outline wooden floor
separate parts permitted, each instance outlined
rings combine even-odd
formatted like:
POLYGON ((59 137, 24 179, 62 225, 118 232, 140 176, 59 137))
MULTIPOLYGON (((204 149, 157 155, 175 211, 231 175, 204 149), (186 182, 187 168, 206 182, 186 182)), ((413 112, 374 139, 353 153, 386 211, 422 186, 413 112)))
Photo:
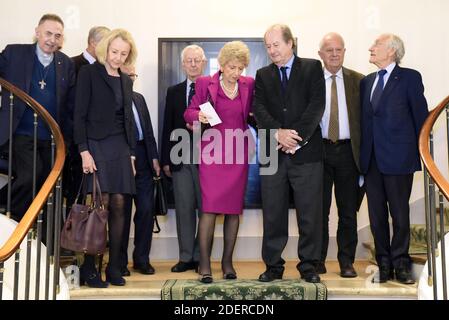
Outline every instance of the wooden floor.
MULTIPOLYGON (((357 278, 348 279, 342 278, 338 275, 339 269, 337 261, 331 261, 326 263, 328 273, 321 275, 322 282, 328 287, 328 299, 416 299, 417 295, 417 285, 404 285, 394 281, 390 281, 384 284, 375 284, 370 281, 377 269, 378 268, 367 261, 360 261, 356 262, 355 267, 358 274, 357 278)), ((130 265, 131 277, 126 277, 127 283, 124 287, 110 286, 105 289, 101 289, 89 288, 85 286, 79 287, 75 287, 70 291, 71 299, 160 299, 160 294, 162 286, 167 279, 197 279, 198 275, 194 271, 189 271, 182 273, 173 273, 169 270, 177 261, 168 261, 159 262, 155 261, 151 263, 156 269, 155 275, 143 275, 135 271, 134 273, 130 265)), ((259 274, 263 272, 265 268, 264 264, 260 262, 248 261, 244 262, 240 261, 235 263, 235 268, 240 279, 257 279, 259 274)), ((299 274, 296 269, 296 261, 287 261, 284 275, 284 279, 299 279, 299 274)), ((217 279, 222 277, 219 261, 212 264, 213 277, 217 279)))

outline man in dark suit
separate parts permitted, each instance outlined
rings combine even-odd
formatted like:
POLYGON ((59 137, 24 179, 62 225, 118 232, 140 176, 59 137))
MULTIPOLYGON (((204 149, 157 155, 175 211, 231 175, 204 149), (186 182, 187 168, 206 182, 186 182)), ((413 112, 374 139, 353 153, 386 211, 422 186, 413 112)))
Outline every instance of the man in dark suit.
POLYGON ((359 84, 364 75, 343 67, 345 49, 344 39, 338 33, 328 33, 322 38, 318 53, 324 64, 324 74, 326 89, 326 107, 320 124, 324 143, 323 207, 323 235, 321 257, 316 269, 318 273, 326 273, 325 263, 329 241, 329 216, 332 199, 332 186, 334 185, 335 195, 338 211, 338 227, 337 232, 338 258, 341 276, 349 278, 356 277, 357 274, 353 266, 357 243, 357 216, 359 197, 359 188, 360 120, 360 105, 359 84))
POLYGON ((79 55, 72 58, 76 68, 76 72, 78 75, 79 70, 83 65, 92 64, 96 61, 96 55, 95 50, 97 45, 100 41, 110 30, 110 29, 104 26, 94 26, 89 30, 88 37, 88 45, 84 52, 79 55))
MULTIPOLYGON (((131 220, 132 202, 133 198, 135 205, 134 224, 135 228, 134 237, 133 268, 143 274, 154 274, 155 270, 150 263, 149 258, 152 240, 154 217, 153 207, 154 205, 154 189, 153 176, 160 176, 160 167, 158 158, 157 146, 154 135, 150 114, 144 98, 140 93, 133 92, 133 103, 132 103, 134 118, 136 138, 136 148, 135 152, 136 156, 135 165, 136 194, 129 199, 126 210, 126 216, 120 254, 122 276, 129 276, 130 273, 127 267, 128 261, 128 246, 131 220)), ((127 74, 134 82, 137 77, 134 66, 121 67, 121 71, 127 74)))
POLYGON ((197 219, 201 213, 201 193, 200 189, 197 165, 193 164, 192 157, 193 155, 192 148, 190 154, 181 154, 183 161, 181 164, 173 164, 170 155, 171 149, 179 141, 171 141, 171 137, 173 130, 180 129, 188 129, 191 134, 191 128, 188 128, 183 117, 184 112, 195 92, 195 80, 202 75, 206 64, 206 60, 203 49, 196 45, 191 45, 184 48, 181 54, 182 66, 187 78, 185 81, 171 87, 167 90, 161 153, 161 161, 165 175, 173 178, 173 188, 175 200, 176 220, 179 249, 179 262, 171 268, 171 272, 183 272, 189 270, 195 270, 198 268, 199 254, 199 248, 197 236, 197 219))
MULTIPOLYGON (((80 156, 76 145, 72 144, 68 150, 68 152, 64 168, 63 183, 64 196, 66 197, 66 204, 67 212, 69 212, 76 198, 82 178, 82 165, 80 156)), ((96 60, 96 55, 95 50, 96 46, 105 35, 111 30, 106 27, 102 26, 95 26, 90 29, 88 36, 88 45, 85 51, 79 55, 71 58, 74 63, 76 76, 82 66, 94 63, 96 60)))
MULTIPOLYGON (((40 20, 35 30, 36 44, 20 44, 8 45, 0 55, 0 76, 28 94, 47 109, 50 114, 58 123, 63 133, 66 143, 70 145, 72 138, 72 129, 75 88, 75 69, 72 61, 66 55, 59 51, 63 43, 64 33, 64 23, 59 16, 52 14, 45 14, 40 20)), ((13 131, 13 169, 15 173, 15 177, 12 188, 12 201, 11 206, 13 219, 20 220, 32 201, 33 177, 33 142, 34 128, 33 111, 22 101, 14 98, 14 111, 12 127, 13 131)), ((37 178, 36 191, 41 186, 51 169, 51 133, 43 121, 39 119, 38 123, 37 150, 37 178)), ((6 144, 9 138, 9 94, 3 94, 0 112, 0 146, 6 144)))
POLYGON ((427 104, 424 94, 424 88, 420 73, 415 70, 400 67, 399 64, 405 52, 403 42, 398 36, 391 34, 380 35, 370 49, 370 62, 378 67, 379 71, 368 75, 361 82, 362 111, 360 165, 362 172, 365 176, 370 223, 375 244, 376 258, 379 268, 379 277, 372 280, 384 283, 393 277, 393 267, 398 281, 405 284, 414 284, 410 270, 411 262, 408 252, 410 239, 409 202, 414 172, 421 169, 418 147, 419 132, 428 114, 427 104), (390 243, 389 212, 392 218, 393 235, 390 243))
POLYGON ((265 33, 264 39, 267 52, 273 63, 257 71, 254 112, 259 128, 268 130, 266 145, 275 139, 282 150, 268 156, 272 158, 279 157, 278 167, 274 175, 261 175, 261 182, 263 217, 263 233, 262 256, 267 268, 259 277, 260 281, 270 281, 282 278, 285 262, 281 256, 288 239, 289 185, 293 190, 293 197, 295 204, 299 231, 298 254, 300 261, 297 266, 302 278, 309 282, 319 282, 320 278, 316 272, 315 266, 320 257, 322 234, 323 143, 319 123, 323 115, 325 104, 325 90, 323 72, 321 64, 318 60, 300 58, 294 55, 295 41, 288 25, 273 25, 265 33))

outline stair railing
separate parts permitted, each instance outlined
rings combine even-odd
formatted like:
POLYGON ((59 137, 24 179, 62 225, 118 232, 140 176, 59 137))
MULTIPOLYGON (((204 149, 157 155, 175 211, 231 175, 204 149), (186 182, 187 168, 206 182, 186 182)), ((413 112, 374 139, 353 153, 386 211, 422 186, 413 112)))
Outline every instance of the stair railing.
MULTIPOLYGON (((8 180, 6 206, 6 216, 11 217, 11 195, 13 176, 13 145, 14 141, 12 126, 15 109, 14 102, 18 98, 34 111, 34 117, 33 180, 33 200, 22 218, 8 239, 0 249, 0 300, 3 299, 3 287, 5 283, 5 262, 14 255, 14 278, 12 299, 30 299, 31 285, 34 285, 34 299, 55 299, 59 291, 59 259, 60 255, 59 246, 62 212, 62 179, 61 175, 65 159, 65 146, 63 137, 60 129, 56 122, 42 105, 27 94, 10 83, 0 77, 0 84, 3 94, 9 94, 9 106, 3 105, 0 108, 9 108, 9 123, 8 162, 8 180), (39 118, 49 127, 51 133, 52 167, 50 172, 39 191, 36 181, 37 145, 37 130, 39 118), (21 254, 20 245, 27 236, 26 254, 25 283, 19 283, 20 259, 21 254), (46 261, 45 266, 41 266, 42 240, 46 238, 46 261), (32 263, 34 263, 34 283, 30 284, 32 263), (35 261, 32 261, 32 247, 36 247, 35 261), (42 230, 45 221, 47 230, 42 230), (34 240, 36 246, 31 246, 34 240), (41 268, 45 268, 42 273, 41 268), (44 289, 42 293, 41 285, 44 289)), ((0 128, 0 130, 8 130, 5 128, 0 128)))
POLYGON ((426 229, 428 285, 433 287, 433 298, 447 300, 447 279, 446 268, 445 231, 445 219, 444 198, 449 201, 449 183, 438 168, 434 161, 434 146, 433 129, 437 120, 444 110, 446 111, 446 133, 447 147, 449 152, 449 95, 434 109, 430 113, 424 124, 419 137, 419 152, 424 165, 425 211, 426 229), (441 256, 441 280, 437 276, 437 258, 441 256), (437 209, 436 186, 438 189, 438 204, 439 216, 437 224, 437 209), (441 284, 442 292, 438 291, 439 283, 441 284), (438 241, 440 241, 440 251, 438 248, 438 241))

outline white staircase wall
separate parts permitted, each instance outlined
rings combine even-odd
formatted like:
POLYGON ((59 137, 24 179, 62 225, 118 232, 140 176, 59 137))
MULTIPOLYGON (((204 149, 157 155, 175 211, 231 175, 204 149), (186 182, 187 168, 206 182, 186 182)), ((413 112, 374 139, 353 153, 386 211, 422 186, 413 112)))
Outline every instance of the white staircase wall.
MULTIPOLYGON (((4 268, 5 268, 3 283, 3 300, 9 300, 13 298, 14 271, 15 267, 15 254, 5 262, 4 268)), ((22 301, 25 297, 24 293, 26 272, 26 262, 27 242, 25 238, 20 247, 19 289, 18 294, 18 299, 22 301)), ((0 214, 0 247, 4 244, 16 227, 17 223, 4 215, 0 214)), ((30 280, 30 290, 29 299, 35 299, 36 260, 36 253, 37 243, 35 239, 31 243, 31 257, 30 280)), ((45 292, 46 254, 46 248, 43 244, 41 248, 40 267, 40 274, 39 299, 44 299, 45 292)), ((63 273, 60 268, 60 281, 59 279, 60 291, 55 298, 58 300, 66 300, 70 299, 68 284, 63 273)), ((50 300, 52 297, 53 271, 53 266, 50 267, 50 300)))

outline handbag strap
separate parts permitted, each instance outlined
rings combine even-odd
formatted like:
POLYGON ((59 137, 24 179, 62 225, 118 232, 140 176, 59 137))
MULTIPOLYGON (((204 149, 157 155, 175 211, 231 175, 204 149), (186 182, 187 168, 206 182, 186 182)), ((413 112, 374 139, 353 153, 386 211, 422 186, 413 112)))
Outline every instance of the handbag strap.
POLYGON ((159 225, 158 220, 156 215, 154 215, 155 228, 157 229, 154 229, 153 227, 153 233, 160 233, 161 229, 159 225))
POLYGON ((75 204, 78 203, 78 200, 81 194, 83 197, 83 203, 84 203, 86 198, 87 192, 87 179, 85 179, 85 178, 87 174, 85 173, 83 173, 82 179, 74 202, 75 204))
POLYGON ((93 175, 93 182, 92 180, 93 188, 92 198, 93 200, 93 207, 98 207, 98 203, 102 209, 104 206, 102 196, 102 194, 98 178, 94 170, 93 175))

